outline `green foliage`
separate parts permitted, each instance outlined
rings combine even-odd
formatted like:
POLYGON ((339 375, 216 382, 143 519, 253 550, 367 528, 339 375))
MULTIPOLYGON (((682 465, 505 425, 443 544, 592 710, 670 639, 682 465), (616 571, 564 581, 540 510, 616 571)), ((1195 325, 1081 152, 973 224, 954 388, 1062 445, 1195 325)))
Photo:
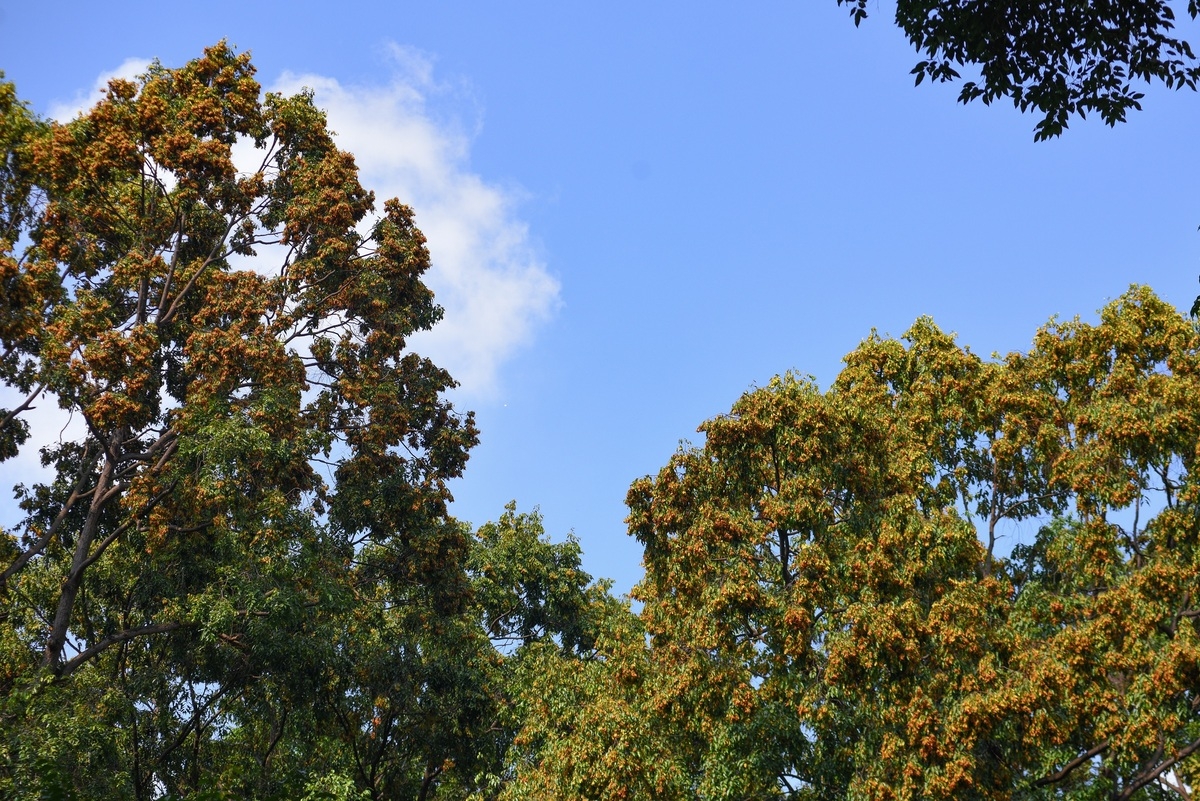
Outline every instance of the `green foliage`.
POLYGON ((305 787, 305 793, 301 801, 357 801, 370 798, 370 794, 365 791, 359 791, 353 780, 344 775, 335 773, 324 775, 311 781, 305 787))
POLYGON ((680 763, 673 740, 677 734, 655 696, 655 666, 645 649, 645 627, 626 605, 607 597, 596 599, 594 615, 598 622, 595 650, 570 655, 542 644, 532 649, 517 663, 518 719, 523 723, 508 757, 515 777, 501 798, 511 799, 653 798, 688 799, 687 773, 680 763))
POLYGON ((448 481, 460 474, 476 437, 472 416, 457 414, 442 395, 454 383, 442 369, 404 350, 407 337, 436 323, 442 313, 421 280, 429 256, 410 209, 390 200, 372 223, 373 196, 359 184, 352 156, 337 149, 309 95, 261 97, 249 59, 221 43, 179 70, 155 64, 136 81, 113 81, 102 103, 69 124, 42 123, 0 82, 0 135, 7 156, 0 166, 0 303, 0 379, 26 396, 0 423, 0 457, 24 456, 27 410, 50 399, 87 425, 84 434, 42 451, 50 480, 16 488, 22 519, 0 542, 0 795, 6 798, 355 799, 495 798, 511 777, 507 756, 520 721, 513 701, 527 676, 526 654, 580 653, 596 640, 595 606, 608 592, 581 570, 578 542, 549 543, 538 515, 508 510, 475 533, 447 515, 448 481), (240 141, 256 145, 250 173, 235 168, 231 148, 240 141), (255 254, 265 245, 284 255, 274 264, 255 254))
POLYGON ((588 592, 591 578, 580 569, 581 551, 577 540, 570 535, 564 543, 554 544, 545 539, 540 517, 537 513, 517 514, 515 503, 510 503, 500 521, 483 525, 476 534, 477 543, 468 562, 468 569, 474 577, 475 599, 485 617, 484 628, 493 641, 504 647, 529 645, 537 639, 553 636, 568 651, 590 651, 594 635, 589 600, 606 592, 608 585, 598 585, 588 592))
MULTIPOLYGON (((899 341, 871 335, 827 391, 788 373, 703 425, 704 446, 682 448, 660 472, 631 486, 629 528, 645 548, 646 577, 624 602, 581 570, 579 542, 547 540, 540 516, 515 507, 474 531, 447 515, 448 481, 461 473, 477 432, 443 397, 453 379, 405 346, 441 316, 421 278, 429 256, 410 209, 389 200, 378 215, 349 154, 338 150, 310 96, 261 96, 249 59, 220 44, 178 70, 155 64, 136 81, 114 81, 97 107, 66 125, 40 121, 0 82, 0 379, 24 399, 0 415, 0 458, 26 458, 29 408, 51 400, 84 424, 80 434, 42 450, 48 480, 16 488, 20 520, 0 535, 0 795, 6 798, 351 799, 1013 799, 1186 798, 1200 759, 1200 486, 1193 477, 1200 439, 1200 332, 1147 289, 1135 287, 1102 311, 1099 324, 1051 321, 1026 353, 984 362, 923 318, 899 341), (1041 526, 1034 541, 999 553, 1006 526, 1041 526), (232 164, 234 144, 253 141, 259 161, 250 173, 232 164), (255 253, 266 245, 284 256, 272 265, 255 253)), ((1034 70, 993 86, 1041 109, 1095 110, 1119 119, 1124 89, 1091 85, 1102 101, 1016 90, 1047 75, 1034 70)), ((917 42, 934 57, 976 59, 933 34, 917 42)), ((1077 10, 1043 10, 1050 32, 1077 10)))
POLYGON ((454 383, 443 370, 405 350, 406 338, 436 322, 441 313, 421 280, 429 256, 410 209, 389 200, 378 215, 350 155, 337 149, 309 95, 262 97, 249 58, 221 43, 178 70, 155 64, 136 81, 113 80, 99 105, 67 124, 41 122, 0 82, 0 380, 25 399, 0 419, 0 458, 23 457, 28 408, 55 403, 85 425, 84 434, 42 452, 50 480, 17 488, 22 520, 0 542, 0 792, 5 798, 248 797, 390 797, 433 793, 492 703, 489 674, 498 658, 478 624, 466 568, 471 538, 446 512, 447 482, 460 474, 476 435, 471 416, 457 414, 442 395, 454 383), (255 144, 255 164, 234 166, 231 152, 238 141, 255 144), (273 264, 254 253, 266 245, 281 255, 273 264))

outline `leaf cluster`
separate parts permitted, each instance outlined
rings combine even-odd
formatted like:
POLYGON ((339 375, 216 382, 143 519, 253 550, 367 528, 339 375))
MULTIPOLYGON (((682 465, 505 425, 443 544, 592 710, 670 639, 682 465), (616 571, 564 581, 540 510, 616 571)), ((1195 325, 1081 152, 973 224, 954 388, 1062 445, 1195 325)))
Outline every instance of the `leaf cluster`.
MULTIPOLYGON (((963 66, 978 67, 979 78, 963 82, 958 99, 963 103, 981 99, 987 105, 998 99, 1009 98, 1018 109, 1043 115, 1035 127, 1035 141, 1060 136, 1072 117, 1095 113, 1109 126, 1124 121, 1129 110, 1140 110, 1143 95, 1137 85, 1159 81, 1169 88, 1196 88, 1200 67, 1190 44, 1175 33, 1176 10, 1168 0, 1132 3, 1113 0, 1098 2, 1068 2, 968 0, 901 0, 896 4, 895 21, 923 58, 912 70, 918 85, 926 78, 941 82, 959 80, 963 66)), ((848 8, 856 26, 868 16, 868 0, 837 0, 848 8)), ((1195 20, 1199 8, 1194 0, 1187 5, 1187 14, 1195 20)))

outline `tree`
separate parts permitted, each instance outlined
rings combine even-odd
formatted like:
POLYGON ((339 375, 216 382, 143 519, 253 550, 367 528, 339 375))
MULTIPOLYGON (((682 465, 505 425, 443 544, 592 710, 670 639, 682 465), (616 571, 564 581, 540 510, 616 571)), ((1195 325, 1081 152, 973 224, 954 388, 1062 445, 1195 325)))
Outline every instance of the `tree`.
POLYGON ((539 513, 518 513, 512 502, 498 521, 486 523, 470 536, 464 574, 469 586, 465 601, 456 612, 444 609, 431 616, 423 603, 393 604, 382 587, 355 610, 334 660, 322 667, 331 674, 326 690, 313 706, 315 715, 327 722, 316 728, 325 771, 348 777, 378 798, 494 799, 511 779, 509 751, 523 718, 514 700, 528 680, 525 664, 530 653, 575 655, 595 638, 592 605, 607 592, 580 568, 580 549, 573 537, 557 544, 546 540, 539 513))
POLYGON ((494 670, 488 679, 496 701, 486 737, 478 738, 474 746, 486 771, 480 784, 493 794, 506 789, 514 778, 514 766, 529 752, 517 740, 527 716, 522 699, 529 696, 548 661, 557 664, 558 659, 571 663, 592 652, 602 628, 602 617, 611 599, 608 581, 594 582, 582 568, 579 542, 571 535, 558 544, 546 540, 539 512, 517 514, 515 503, 510 503, 498 521, 485 524, 476 531, 467 570, 472 579, 474 622, 491 642, 494 670))
MULTIPOLYGON (((1134 85, 1159 80, 1169 88, 1196 88, 1200 66, 1189 43, 1175 34, 1176 11, 1168 0, 1131 3, 1109 0, 1102 2, 997 2, 993 0, 899 0, 894 19, 914 47, 926 57, 912 69, 918 85, 927 77, 942 82, 960 79, 959 69, 969 64, 978 67, 980 78, 963 83, 958 100, 964 103, 980 99, 986 104, 1007 97, 1022 111, 1033 110, 1043 115, 1035 128, 1035 139, 1041 140, 1060 135, 1072 117, 1096 112, 1109 126, 1124 121, 1129 109, 1140 110, 1143 95, 1134 85)), ((868 16, 868 0, 837 0, 848 7, 856 26, 868 16)), ((1189 0, 1186 13, 1195 20, 1200 10, 1196 0, 1189 0)))
MULTIPOLYGON (((114 80, 98 106, 66 125, 40 121, 0 82, 0 378, 16 403, 0 413, 0 456, 28 458, 29 411, 56 403, 75 426, 40 454, 50 480, 16 488, 21 518, 0 537, 0 792, 16 799, 63 792, 83 798, 186 796, 200 791, 299 798, 328 762, 312 729, 340 713, 345 731, 368 732, 371 705, 330 709, 315 702, 333 690, 351 694, 333 668, 352 655, 368 608, 403 609, 372 637, 399 632, 414 651, 388 651, 407 680, 383 687, 386 702, 401 690, 425 699, 421 660, 455 642, 438 621, 467 611, 469 534, 446 514, 447 481, 460 474, 476 437, 472 416, 456 414, 442 393, 454 383, 446 372, 405 348, 408 336, 437 322, 441 313, 421 279, 430 259, 410 209, 392 199, 373 217, 374 196, 360 185, 352 156, 337 148, 310 96, 261 95, 249 58, 221 43, 178 70, 155 64, 136 81, 114 80)), ((404 732, 412 742, 433 741, 444 722, 425 719, 404 732)))
MULTIPOLYGON (((544 643, 537 644, 515 664, 517 732, 506 758, 511 778, 500 798, 516 801, 541 801, 549 799, 659 799, 670 801, 695 798, 686 759, 690 750, 668 709, 658 703, 662 674, 646 647, 646 628, 622 601, 607 596, 595 598, 591 617, 597 622, 594 648, 567 654, 544 643)), ((748 797, 753 797, 753 785, 742 788, 748 797)))
POLYGON ((683 448, 657 476, 636 481, 629 492, 630 531, 645 547, 646 576, 633 593, 644 604, 637 621, 614 624, 593 657, 574 669, 561 655, 534 695, 526 730, 546 757, 520 777, 513 796, 609 798, 994 799, 1166 797, 1166 782, 1193 781, 1200 758, 1200 519, 1194 470, 1200 431, 1200 333, 1145 288, 1134 288, 1102 311, 1099 325, 1052 322, 1037 333, 1032 351, 986 363, 923 319, 900 341, 872 336, 846 358, 846 366, 829 391, 789 374, 741 397, 730 413, 703 424, 704 446, 683 448), (1041 521, 1038 539, 1006 555, 996 547, 1008 521, 1041 521), (630 759, 659 781, 657 788, 631 781, 630 759), (640 715, 653 722, 641 729, 612 723, 640 715))

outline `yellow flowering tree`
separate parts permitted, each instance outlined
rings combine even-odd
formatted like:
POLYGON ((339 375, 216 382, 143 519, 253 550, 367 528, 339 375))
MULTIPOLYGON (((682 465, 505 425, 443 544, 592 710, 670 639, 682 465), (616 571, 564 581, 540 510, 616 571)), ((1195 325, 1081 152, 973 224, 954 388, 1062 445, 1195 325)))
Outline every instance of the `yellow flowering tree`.
POLYGON ((524 737, 531 747, 512 794, 549 797, 626 798, 964 799, 1185 797, 1200 747, 1200 510, 1193 471, 1200 437, 1200 339, 1195 326, 1145 288, 1135 287, 1103 310, 1099 324, 1054 321, 1038 332, 1030 352, 986 362, 922 319, 900 341, 873 336, 846 357, 846 367, 827 392, 794 375, 781 376, 700 427, 704 446, 683 448, 657 476, 636 481, 629 492, 630 531, 645 547, 646 577, 633 592, 643 609, 619 624, 582 666, 557 653, 547 658, 524 737), (1018 521, 1037 538, 1006 553, 999 548, 1018 521), (571 698, 569 715, 554 699, 571 698))

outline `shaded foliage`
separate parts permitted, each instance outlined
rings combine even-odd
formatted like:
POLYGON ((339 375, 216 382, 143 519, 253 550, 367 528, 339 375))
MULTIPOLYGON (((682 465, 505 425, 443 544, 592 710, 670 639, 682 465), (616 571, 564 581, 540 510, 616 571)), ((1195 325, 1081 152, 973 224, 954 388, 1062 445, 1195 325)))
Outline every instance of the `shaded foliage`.
MULTIPOLYGON (((1002 98, 1011 100, 1018 109, 1043 115, 1035 128, 1035 139, 1042 140, 1060 135, 1073 117, 1095 113, 1109 126, 1125 120, 1129 111, 1141 109, 1141 86, 1158 80, 1169 88, 1196 88, 1200 66, 1190 44, 1176 33, 1176 6, 1168 0, 1083 2, 1027 0, 1006 3, 993 0, 901 0, 896 4, 895 21, 923 58, 912 70, 918 85, 926 78, 942 82, 959 80, 963 66, 978 68, 978 78, 965 81, 958 96, 961 103, 980 100, 987 104, 1002 98)), ((868 0, 837 0, 848 8, 856 26, 868 16, 868 0)), ((1185 13, 1194 20, 1200 10, 1195 0, 1190 0, 1185 13)))

